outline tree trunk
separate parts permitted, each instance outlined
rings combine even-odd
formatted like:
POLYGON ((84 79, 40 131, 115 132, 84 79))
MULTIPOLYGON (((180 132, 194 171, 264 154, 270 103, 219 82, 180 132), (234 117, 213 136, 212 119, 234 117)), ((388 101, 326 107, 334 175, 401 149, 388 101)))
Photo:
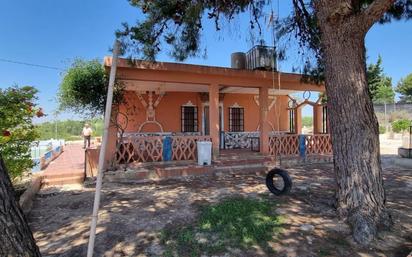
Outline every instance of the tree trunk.
POLYGON ((366 78, 366 69, 364 39, 367 32, 349 22, 342 22, 334 24, 330 23, 321 25, 325 64, 325 82, 328 101, 328 115, 330 124, 334 156, 334 166, 337 184, 337 202, 338 212, 341 217, 346 218, 351 227, 355 241, 363 245, 369 244, 374 238, 381 224, 387 226, 392 222, 384 207, 386 199, 383 184, 379 144, 379 132, 377 119, 374 113, 372 101, 368 93, 368 86, 366 78))
POLYGON ((0 155, 0 232, 0 256, 20 257, 21 256, 41 256, 41 255, 32 235, 32 233, 28 225, 24 215, 16 199, 14 190, 4 163, 2 158, 0 155))

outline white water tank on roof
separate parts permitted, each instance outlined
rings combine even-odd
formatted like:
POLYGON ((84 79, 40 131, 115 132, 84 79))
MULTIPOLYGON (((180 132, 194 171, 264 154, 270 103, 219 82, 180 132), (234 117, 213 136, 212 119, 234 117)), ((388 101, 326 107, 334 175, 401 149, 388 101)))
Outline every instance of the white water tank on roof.
POLYGON ((246 69, 246 54, 243 52, 236 52, 231 54, 231 68, 240 69, 246 69))

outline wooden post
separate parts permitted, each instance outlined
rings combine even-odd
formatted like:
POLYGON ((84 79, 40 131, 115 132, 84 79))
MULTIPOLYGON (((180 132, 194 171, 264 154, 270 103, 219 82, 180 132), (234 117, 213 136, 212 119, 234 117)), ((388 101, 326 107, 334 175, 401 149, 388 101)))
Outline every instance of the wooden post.
POLYGON ((260 87, 262 88, 259 88, 259 96, 260 118, 259 120, 260 124, 259 129, 260 127, 260 152, 263 154, 268 154, 269 152, 269 140, 270 126, 268 120, 268 88, 264 87, 260 87))
POLYGON ((214 158, 218 157, 219 153, 220 138, 219 131, 219 88, 218 84, 210 84, 209 89, 209 120, 210 132, 210 136, 212 140, 212 148, 213 158, 214 158))

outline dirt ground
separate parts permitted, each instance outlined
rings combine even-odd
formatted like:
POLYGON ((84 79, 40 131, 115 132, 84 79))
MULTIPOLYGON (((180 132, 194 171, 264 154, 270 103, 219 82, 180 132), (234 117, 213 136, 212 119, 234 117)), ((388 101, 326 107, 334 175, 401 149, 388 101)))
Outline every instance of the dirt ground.
MULTIPOLYGON (((278 197, 269 193, 264 183, 264 174, 237 174, 236 172, 191 178, 172 179, 154 182, 136 183, 104 183, 96 242, 95 256, 162 256, 164 248, 160 242, 160 231, 167 226, 178 227, 184 224, 189 224, 195 220, 200 205, 217 202, 222 199, 230 196, 269 197, 276 206, 276 212, 285 219, 281 235, 269 243, 276 254, 268 254, 257 246, 249 249, 232 249, 222 256, 385 256, 407 256, 412 249, 412 171, 394 167, 385 167, 384 172, 385 185, 388 197, 388 206, 391 210, 395 224, 392 231, 380 233, 379 238, 369 249, 360 249, 352 242, 349 226, 338 221, 333 206, 333 197, 334 179, 331 165, 323 164, 292 168, 288 169, 293 180, 293 187, 290 195, 278 197)), ((38 195, 29 218, 31 228, 43 256, 85 256, 86 252, 94 192, 93 187, 85 188, 65 188, 44 190, 38 195)))

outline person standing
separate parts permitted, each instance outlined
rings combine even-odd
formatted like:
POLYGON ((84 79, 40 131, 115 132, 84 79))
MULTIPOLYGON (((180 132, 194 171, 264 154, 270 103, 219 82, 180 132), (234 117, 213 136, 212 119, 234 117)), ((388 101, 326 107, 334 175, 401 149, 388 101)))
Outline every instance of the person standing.
POLYGON ((82 131, 82 135, 84 139, 84 144, 83 149, 91 147, 90 146, 90 141, 92 133, 93 132, 90 126, 86 123, 84 126, 82 131), (87 143, 87 147, 86 145, 87 143))

